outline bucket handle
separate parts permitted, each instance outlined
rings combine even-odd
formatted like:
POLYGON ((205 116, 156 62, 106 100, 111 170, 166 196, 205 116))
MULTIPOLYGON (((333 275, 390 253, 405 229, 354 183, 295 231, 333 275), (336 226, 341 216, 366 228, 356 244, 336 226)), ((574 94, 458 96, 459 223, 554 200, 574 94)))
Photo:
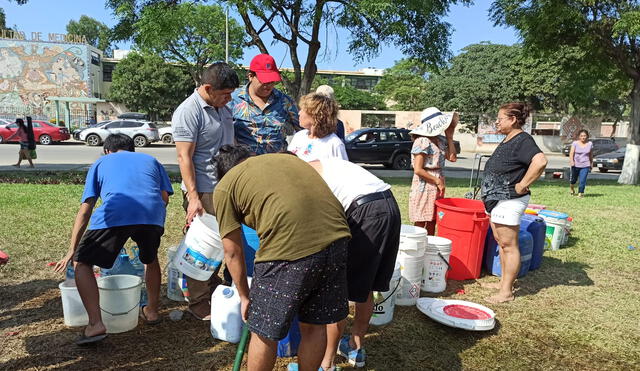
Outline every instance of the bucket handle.
POLYGON ((113 313, 108 311, 101 307, 100 308, 101 310, 110 315, 115 316, 119 316, 126 315, 139 306, 139 302, 136 302, 135 306, 130 309, 130 310, 123 312, 113 313))
POLYGON ((396 280, 398 281, 396 285, 393 290, 389 296, 379 303, 375 303, 375 305, 380 305, 387 301, 389 298, 393 297, 393 296, 397 290, 400 284, 401 280, 401 279, 396 280))
POLYGON ((447 260, 446 260, 442 254, 438 251, 438 255, 441 259, 447 266, 447 271, 452 269, 451 268, 451 267, 447 260))
POLYGON ((486 221, 490 219, 490 217, 485 214, 485 216, 483 217, 479 217, 477 214, 472 217, 472 219, 473 221, 482 222, 486 221))

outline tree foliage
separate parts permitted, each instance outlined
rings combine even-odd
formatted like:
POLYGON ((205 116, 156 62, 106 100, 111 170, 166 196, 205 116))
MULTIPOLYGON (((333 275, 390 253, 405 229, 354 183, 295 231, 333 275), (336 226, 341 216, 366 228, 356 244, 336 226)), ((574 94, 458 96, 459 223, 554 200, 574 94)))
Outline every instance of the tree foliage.
POLYGON ((78 21, 72 20, 67 24, 66 29, 67 33, 77 35, 85 36, 89 44, 103 51, 106 56, 112 56, 112 51, 111 32, 109 27, 105 24, 91 17, 82 14, 78 21))
POLYGON ((630 97, 631 102, 630 143, 622 174, 619 180, 622 183, 637 183, 640 177, 638 165, 640 138, 640 57, 640 2, 633 0, 567 1, 494 0, 490 11, 491 17, 497 24, 515 27, 520 35, 526 48, 535 53, 548 55, 563 47, 575 47, 589 55, 583 63, 608 64, 614 66, 619 74, 624 75, 632 85, 630 97))
MULTIPOLYGON (((440 0, 432 1, 410 0, 363 0, 355 1, 333 0, 228 0, 223 2, 233 7, 240 16, 250 39, 249 45, 255 46, 263 53, 268 53, 272 45, 284 46, 288 52, 294 72, 292 78, 285 79, 284 83, 296 99, 310 90, 317 70, 316 62, 322 47, 322 35, 332 30, 345 29, 349 32, 348 51, 360 62, 377 55, 383 45, 392 45, 405 55, 419 59, 432 66, 441 66, 447 60, 450 33, 450 25, 442 20, 453 3, 471 4, 471 0, 440 0), (303 44, 306 48, 306 56, 301 55, 299 48, 303 44)), ((181 0, 107 0, 107 5, 120 20, 115 29, 120 38, 125 39, 134 34, 135 20, 144 8, 156 4, 177 3, 181 0)))
MULTIPOLYGON (((200 83, 201 73, 206 65, 218 61, 225 61, 225 15, 223 9, 215 4, 211 6, 191 3, 173 4, 168 4, 160 2, 146 7, 141 11, 141 15, 134 25, 134 40, 142 51, 149 52, 162 56, 166 61, 180 64, 188 70, 196 84, 200 83)), ((229 61, 235 61, 243 56, 242 46, 244 42, 244 30, 235 20, 229 19, 229 61)))
POLYGON ((166 63, 161 57, 154 55, 145 55, 133 52, 119 62, 113 73, 113 79, 109 99, 126 105, 129 109, 148 113, 155 118, 168 118, 180 102, 193 92, 194 85, 189 74, 180 67, 166 63))
POLYGON ((414 59, 403 59, 395 63, 393 67, 385 70, 384 74, 377 85, 375 86, 374 91, 382 95, 390 104, 390 108, 397 110, 418 111, 427 107, 426 95, 427 93, 427 80, 426 80, 428 68, 424 63, 414 59))

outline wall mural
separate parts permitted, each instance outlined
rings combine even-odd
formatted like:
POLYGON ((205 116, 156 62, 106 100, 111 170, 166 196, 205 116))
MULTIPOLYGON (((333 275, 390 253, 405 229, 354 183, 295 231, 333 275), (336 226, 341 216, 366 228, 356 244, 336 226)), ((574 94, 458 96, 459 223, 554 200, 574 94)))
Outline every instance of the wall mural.
POLYGON ((91 97, 89 78, 89 51, 87 46, 78 44, 50 43, 9 40, 0 40, 0 110, 9 107, 27 107, 34 111, 41 111, 51 103, 46 100, 48 96, 82 97, 91 97))

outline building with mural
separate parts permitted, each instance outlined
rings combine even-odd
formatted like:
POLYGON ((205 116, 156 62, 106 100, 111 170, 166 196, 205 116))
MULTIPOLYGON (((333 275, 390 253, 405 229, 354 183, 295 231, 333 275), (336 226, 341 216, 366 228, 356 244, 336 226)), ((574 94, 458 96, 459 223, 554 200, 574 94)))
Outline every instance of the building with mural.
POLYGON ((35 118, 47 120, 60 115, 76 122, 72 124, 80 124, 91 117, 96 110, 91 103, 93 98, 101 98, 100 85, 102 78, 101 68, 102 51, 83 43, 81 39, 60 36, 57 41, 27 40, 17 37, 0 39, 0 117, 11 118, 29 115, 35 118))

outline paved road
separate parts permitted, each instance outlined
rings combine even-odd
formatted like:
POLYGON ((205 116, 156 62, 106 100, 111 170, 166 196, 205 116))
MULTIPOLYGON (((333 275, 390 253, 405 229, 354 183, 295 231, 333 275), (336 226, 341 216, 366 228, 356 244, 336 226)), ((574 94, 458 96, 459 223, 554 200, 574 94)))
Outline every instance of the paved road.
MULTIPOLYGON (((84 169, 102 155, 102 147, 89 147, 82 142, 68 141, 60 144, 45 146, 41 145, 37 146, 38 157, 36 164, 37 168, 55 170, 84 169)), ((157 158, 169 171, 178 171, 175 149, 174 145, 153 144, 148 147, 135 149, 138 151, 150 154, 157 158)), ((460 178, 469 178, 471 169, 474 164, 474 153, 463 152, 456 163, 448 163, 444 174, 449 177, 460 178)), ((16 163, 18 144, 1 144, 0 149, 0 170, 16 170, 10 165, 16 163)), ((385 177, 412 177, 412 171, 404 171, 388 170, 380 165, 366 165, 365 167, 377 175, 385 177)), ((562 168, 568 166, 568 160, 566 156, 552 154, 547 156, 549 160, 549 168, 562 168)), ((595 172, 589 176, 593 179, 617 179, 620 173, 602 174, 595 172)))

